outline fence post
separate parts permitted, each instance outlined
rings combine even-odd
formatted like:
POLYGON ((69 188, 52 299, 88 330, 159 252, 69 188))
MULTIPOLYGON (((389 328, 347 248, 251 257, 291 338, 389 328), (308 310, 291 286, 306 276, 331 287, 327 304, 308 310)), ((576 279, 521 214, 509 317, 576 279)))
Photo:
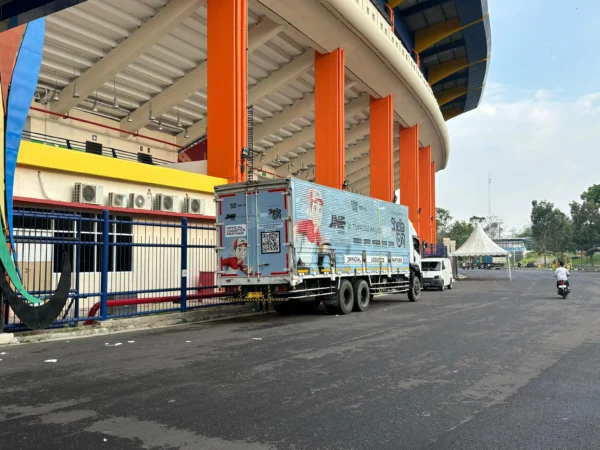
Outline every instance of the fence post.
POLYGON ((187 307, 187 267, 188 263, 187 259, 188 241, 188 218, 182 218, 181 231, 181 311, 186 313, 187 307))
POLYGON ((102 216, 102 256, 101 279, 101 301, 100 312, 101 320, 105 321, 107 317, 108 286, 109 251, 109 232, 110 226, 109 211, 104 209, 102 216))

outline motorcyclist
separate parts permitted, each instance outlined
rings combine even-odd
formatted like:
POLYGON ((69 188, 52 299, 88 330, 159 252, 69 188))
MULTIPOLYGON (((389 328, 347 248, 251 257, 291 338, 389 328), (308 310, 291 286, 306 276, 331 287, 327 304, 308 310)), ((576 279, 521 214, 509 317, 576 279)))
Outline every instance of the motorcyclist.
POLYGON ((570 287, 568 279, 568 276, 570 276, 570 272, 564 267, 564 263, 561 261, 559 261, 559 266, 555 271, 554 277, 557 279, 557 288, 558 290, 559 282, 561 281, 565 281, 567 286, 568 291, 570 292, 570 287))

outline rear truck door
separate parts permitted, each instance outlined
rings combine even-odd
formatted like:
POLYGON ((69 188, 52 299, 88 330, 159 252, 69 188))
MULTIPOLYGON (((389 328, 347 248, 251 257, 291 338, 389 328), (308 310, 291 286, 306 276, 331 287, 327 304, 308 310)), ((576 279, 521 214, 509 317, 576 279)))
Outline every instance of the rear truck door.
POLYGON ((290 275, 289 264, 289 242, 290 232, 289 228, 288 191, 287 187, 262 188, 249 194, 247 198, 249 204, 250 218, 251 223, 249 227, 252 231, 248 239, 250 244, 249 257, 254 270, 253 275, 257 277, 273 277, 290 275))
POLYGON ((249 253, 250 248, 249 237, 251 233, 249 226, 246 193, 243 191, 235 193, 224 193, 218 196, 217 215, 220 226, 219 239, 219 263, 218 271, 223 278, 228 279, 239 277, 248 277, 252 272, 253 267, 251 267, 249 253))

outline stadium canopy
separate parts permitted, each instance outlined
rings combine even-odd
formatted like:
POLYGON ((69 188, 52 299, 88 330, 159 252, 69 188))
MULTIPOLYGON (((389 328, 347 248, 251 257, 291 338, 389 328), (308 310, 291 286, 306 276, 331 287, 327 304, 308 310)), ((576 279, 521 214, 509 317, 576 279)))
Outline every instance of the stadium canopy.
POLYGON ((509 278, 512 280, 510 261, 510 255, 508 251, 502 248, 492 241, 486 233, 480 223, 478 223, 466 242, 457 250, 450 255, 454 257, 466 257, 489 256, 507 256, 509 278))

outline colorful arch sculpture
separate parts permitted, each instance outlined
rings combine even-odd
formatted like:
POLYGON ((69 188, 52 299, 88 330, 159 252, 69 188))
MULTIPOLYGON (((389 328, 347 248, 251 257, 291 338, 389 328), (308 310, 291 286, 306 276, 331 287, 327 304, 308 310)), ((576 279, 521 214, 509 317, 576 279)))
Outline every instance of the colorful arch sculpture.
POLYGON ((23 285, 16 263, 13 229, 13 193, 18 152, 30 106, 34 96, 41 64, 44 39, 45 19, 38 19, 26 25, 8 31, 9 35, 3 36, 0 60, 0 188, 2 192, 0 199, 0 216, 3 232, 9 238, 0 243, 0 268, 7 276, 0 276, 0 288, 17 317, 32 330, 45 328, 54 322, 66 304, 71 282, 71 262, 66 253, 62 255, 63 259, 61 276, 56 291, 50 299, 44 302, 30 294, 23 285))

